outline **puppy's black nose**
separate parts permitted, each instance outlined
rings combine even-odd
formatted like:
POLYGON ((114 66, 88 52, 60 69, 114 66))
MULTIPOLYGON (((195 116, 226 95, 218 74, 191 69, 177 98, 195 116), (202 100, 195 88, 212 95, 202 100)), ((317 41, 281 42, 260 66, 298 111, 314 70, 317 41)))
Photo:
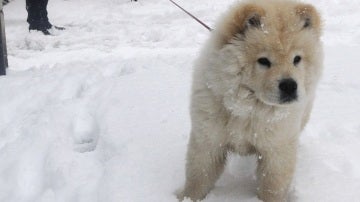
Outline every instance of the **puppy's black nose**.
POLYGON ((283 102, 290 102, 296 99, 297 97, 297 84, 295 80, 291 78, 288 78, 280 80, 279 84, 280 94, 280 101, 283 102))
POLYGON ((297 88, 297 84, 294 80, 290 78, 291 79, 285 79, 281 80, 279 84, 279 88, 281 91, 282 92, 288 94, 294 94, 292 93, 296 92, 297 88))

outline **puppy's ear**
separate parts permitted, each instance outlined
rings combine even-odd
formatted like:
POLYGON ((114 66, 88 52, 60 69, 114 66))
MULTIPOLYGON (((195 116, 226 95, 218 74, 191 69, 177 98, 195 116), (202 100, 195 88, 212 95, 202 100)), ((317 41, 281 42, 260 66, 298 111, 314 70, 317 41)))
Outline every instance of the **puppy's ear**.
POLYGON ((225 27, 222 29, 224 37, 224 44, 229 43, 231 39, 240 34, 241 35, 245 35, 246 32, 250 29, 257 29, 261 28, 262 21, 262 17, 266 16, 265 15, 265 12, 263 8, 257 5, 253 4, 244 4, 246 5, 241 5, 233 10, 227 18, 226 20, 225 27))
POLYGON ((265 14, 265 10, 257 5, 250 4, 246 4, 248 5, 245 5, 237 11, 233 17, 233 24, 236 28, 237 33, 233 33, 234 35, 240 33, 240 34, 244 34, 248 29, 255 28, 260 28, 261 26, 261 19, 265 14))
POLYGON ((319 33, 321 32, 321 21, 319 13, 317 11, 312 5, 308 4, 300 4, 295 8, 296 10, 296 16, 297 14, 300 18, 302 23, 302 29, 313 29, 319 33))
POLYGON ((249 14, 249 15, 245 21, 245 24, 243 28, 243 33, 246 29, 251 28, 260 28, 261 26, 261 16, 257 13, 256 12, 249 14))

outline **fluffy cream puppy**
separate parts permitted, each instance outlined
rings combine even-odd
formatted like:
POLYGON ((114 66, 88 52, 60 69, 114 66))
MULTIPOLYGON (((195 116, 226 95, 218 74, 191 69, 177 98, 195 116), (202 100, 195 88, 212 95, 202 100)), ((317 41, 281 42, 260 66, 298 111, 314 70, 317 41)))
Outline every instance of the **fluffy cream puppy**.
POLYGON ((288 190, 294 173, 298 140, 298 136, 308 120, 314 98, 316 86, 322 71, 321 19, 318 13, 313 6, 295 1, 287 0, 249 0, 236 4, 221 18, 196 63, 193 78, 191 109, 192 129, 187 153, 186 178, 185 189, 177 196, 181 200, 187 197, 195 201, 204 198, 211 189, 223 170, 228 152, 234 152, 244 155, 254 154, 258 156, 257 179, 259 183, 258 192, 258 197, 267 202, 275 202, 286 201, 288 190))

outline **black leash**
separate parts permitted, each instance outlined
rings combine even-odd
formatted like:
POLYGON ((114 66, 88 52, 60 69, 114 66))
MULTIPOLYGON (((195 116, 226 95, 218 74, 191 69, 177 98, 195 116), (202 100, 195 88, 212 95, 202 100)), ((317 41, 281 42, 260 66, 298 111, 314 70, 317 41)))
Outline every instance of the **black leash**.
POLYGON ((208 26, 196 17, 186 10, 180 6, 172 0, 168 0, 171 2, 176 6, 179 8, 194 19, 195 20, 202 25, 207 29, 210 31, 214 30, 208 26))

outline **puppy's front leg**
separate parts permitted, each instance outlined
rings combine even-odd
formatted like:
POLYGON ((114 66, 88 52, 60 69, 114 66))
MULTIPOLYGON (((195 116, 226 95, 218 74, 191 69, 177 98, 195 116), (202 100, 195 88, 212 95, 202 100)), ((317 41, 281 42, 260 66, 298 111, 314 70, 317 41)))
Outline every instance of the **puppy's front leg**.
POLYGON ((212 142, 214 139, 207 137, 212 136, 212 133, 208 134, 201 134, 192 132, 190 140, 188 147, 187 157, 186 174, 186 181, 184 190, 178 197, 180 201, 184 199, 184 197, 188 197, 192 200, 195 201, 203 199, 206 195, 213 187, 216 181, 220 175, 223 171, 226 159, 227 151, 225 147, 219 143, 212 142))
POLYGON ((291 145, 286 145, 282 148, 270 149, 270 151, 263 151, 259 156, 257 172, 258 180, 259 184, 258 191, 258 197, 265 202, 285 202, 287 199, 287 194, 290 186, 294 171, 296 162, 296 144, 289 144, 291 145))

